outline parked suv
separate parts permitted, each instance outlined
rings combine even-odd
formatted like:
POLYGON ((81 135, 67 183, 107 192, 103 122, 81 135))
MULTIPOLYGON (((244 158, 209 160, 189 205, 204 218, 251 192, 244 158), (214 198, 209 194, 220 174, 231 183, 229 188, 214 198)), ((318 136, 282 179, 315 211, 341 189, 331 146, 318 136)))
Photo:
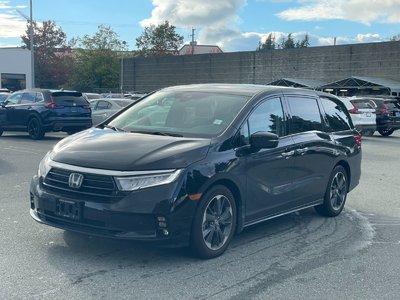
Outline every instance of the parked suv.
POLYGON ((41 161, 37 175, 33 177, 30 190, 30 214, 38 222, 64 229, 94 235, 127 239, 189 243, 194 253, 201 258, 214 258, 226 250, 234 234, 253 224, 306 208, 315 207, 317 212, 325 216, 334 217, 340 214, 345 204, 347 194, 359 183, 361 168, 361 137, 355 129, 345 106, 334 96, 316 91, 270 86, 222 84, 204 84, 173 87, 162 89, 123 109, 98 126, 66 138, 59 142, 41 161))
POLYGON ((91 127, 92 125, 90 104, 82 96, 81 92, 67 91, 56 91, 41 89, 30 89, 12 93, 1 105, 0 110, 0 136, 5 131, 27 131, 32 139, 42 139, 47 131, 64 131, 68 133, 74 133, 91 127))
POLYGON ((383 136, 388 136, 392 134, 396 130, 400 129, 400 103, 395 99, 369 98, 371 99, 366 99, 374 108, 376 112, 376 119, 377 129, 379 133, 383 136))

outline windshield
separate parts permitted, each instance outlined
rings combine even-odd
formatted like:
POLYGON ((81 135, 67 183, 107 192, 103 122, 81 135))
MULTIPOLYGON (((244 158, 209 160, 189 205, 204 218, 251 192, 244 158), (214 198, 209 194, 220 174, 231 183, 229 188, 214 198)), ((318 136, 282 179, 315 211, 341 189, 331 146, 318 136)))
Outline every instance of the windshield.
POLYGON ((248 96, 243 96, 219 93, 188 91, 181 92, 160 91, 151 95, 130 108, 108 124, 111 127, 126 131, 154 134, 161 133, 187 137, 211 137, 216 136, 224 131, 244 105, 249 98, 248 96))

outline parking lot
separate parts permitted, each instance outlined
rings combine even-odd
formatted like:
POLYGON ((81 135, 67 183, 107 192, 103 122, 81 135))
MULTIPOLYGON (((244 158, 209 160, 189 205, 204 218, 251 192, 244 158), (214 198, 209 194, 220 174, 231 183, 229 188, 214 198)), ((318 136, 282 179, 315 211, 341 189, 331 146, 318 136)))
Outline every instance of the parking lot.
POLYGON ((29 215, 29 188, 31 176, 36 173, 40 160, 53 145, 67 135, 54 133, 46 135, 43 141, 32 141, 26 133, 4 133, 0 140, 0 269, 0 293, 3 299, 84 299, 168 299, 228 299, 247 299, 252 298, 267 299, 398 299, 400 264, 400 205, 399 200, 400 130, 389 137, 382 137, 378 134, 363 139, 363 154, 361 184, 349 194, 344 213, 337 217, 328 219, 319 216, 311 209, 274 219, 247 229, 235 238, 225 254, 218 258, 206 261, 194 259, 187 248, 174 249, 157 247, 151 244, 96 238, 63 231, 36 223, 29 215))

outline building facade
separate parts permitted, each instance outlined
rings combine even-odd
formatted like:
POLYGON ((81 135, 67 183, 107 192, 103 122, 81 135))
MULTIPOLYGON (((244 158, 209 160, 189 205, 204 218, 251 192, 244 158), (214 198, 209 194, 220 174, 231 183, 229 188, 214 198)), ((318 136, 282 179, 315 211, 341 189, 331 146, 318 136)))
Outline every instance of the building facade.
POLYGON ((0 48, 0 88, 6 88, 12 91, 14 91, 32 87, 31 76, 31 60, 30 51, 26 49, 20 48, 0 48))

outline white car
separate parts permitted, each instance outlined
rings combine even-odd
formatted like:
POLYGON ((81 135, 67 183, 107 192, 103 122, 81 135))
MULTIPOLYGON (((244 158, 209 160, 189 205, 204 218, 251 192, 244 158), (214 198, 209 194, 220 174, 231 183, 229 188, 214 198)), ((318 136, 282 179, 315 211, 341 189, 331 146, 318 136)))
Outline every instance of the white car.
POLYGON ((370 104, 366 102, 361 99, 357 99, 356 97, 340 97, 340 99, 345 105, 349 112, 355 127, 362 135, 368 136, 372 136, 376 129, 376 117, 375 110, 370 104))

